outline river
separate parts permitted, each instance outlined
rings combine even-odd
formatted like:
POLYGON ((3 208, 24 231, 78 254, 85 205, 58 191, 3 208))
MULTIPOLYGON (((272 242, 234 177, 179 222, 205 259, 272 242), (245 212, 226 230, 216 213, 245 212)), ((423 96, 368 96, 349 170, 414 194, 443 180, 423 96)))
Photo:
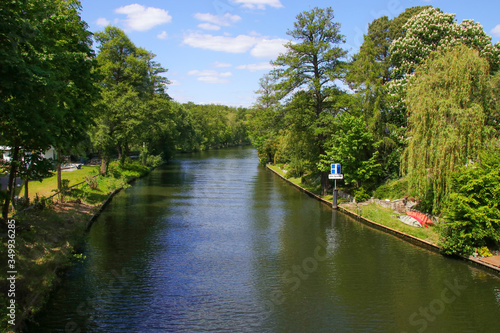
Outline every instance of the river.
POLYGON ((117 195, 92 226, 85 247, 85 259, 67 273, 61 286, 55 292, 29 332, 495 332, 500 331, 500 278, 459 260, 454 260, 415 246, 363 224, 307 196, 258 164, 255 149, 240 147, 179 156, 177 160, 156 170, 117 195))

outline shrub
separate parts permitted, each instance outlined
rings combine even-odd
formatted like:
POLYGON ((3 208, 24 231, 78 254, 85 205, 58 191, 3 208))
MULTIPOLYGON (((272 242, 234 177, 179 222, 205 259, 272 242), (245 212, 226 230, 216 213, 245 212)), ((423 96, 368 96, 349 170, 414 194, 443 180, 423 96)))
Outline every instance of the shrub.
POLYGON ((488 242, 500 242, 500 151, 498 150, 483 152, 480 156, 480 161, 459 169, 453 174, 452 179, 450 199, 444 212, 445 222, 440 229, 440 243, 445 253, 454 254, 471 255, 475 248, 486 246, 488 242))
POLYGON ((48 198, 44 196, 43 196, 40 198, 37 193, 35 196, 34 203, 35 205, 36 203, 36 208, 40 210, 49 209, 51 209, 54 203, 52 198, 48 198))
POLYGON ((161 155, 149 155, 147 158, 146 165, 150 167, 156 167, 162 164, 163 163, 163 159, 161 155))
POLYGON ((479 255, 483 257, 491 257, 492 255, 489 250, 488 247, 484 246, 477 249, 479 255))
POLYGON ((361 202, 369 200, 371 197, 369 193, 363 188, 358 188, 360 189, 355 190, 354 195, 356 202, 361 202))
POLYGON ((98 182, 96 178, 97 177, 87 176, 84 179, 87 185, 93 190, 97 190, 99 186, 98 187, 98 182))
POLYGON ((388 182, 380 186, 376 189, 374 193, 374 197, 378 199, 389 199, 393 200, 402 198, 408 195, 408 182, 405 178, 401 178, 403 179, 393 180, 388 182))

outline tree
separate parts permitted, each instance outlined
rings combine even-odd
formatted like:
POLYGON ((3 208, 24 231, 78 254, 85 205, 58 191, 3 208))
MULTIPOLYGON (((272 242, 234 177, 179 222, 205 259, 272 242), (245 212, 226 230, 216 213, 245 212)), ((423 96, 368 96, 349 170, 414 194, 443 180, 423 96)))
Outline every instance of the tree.
POLYGON ((438 9, 430 7, 413 16, 403 27, 406 31, 405 35, 393 41, 390 46, 391 60, 394 66, 392 73, 394 80, 390 88, 395 92, 403 93, 408 79, 414 72, 419 64, 423 63, 426 58, 434 51, 443 51, 452 49, 461 44, 467 45, 474 48, 479 51, 480 56, 486 59, 489 62, 491 74, 495 72, 499 69, 500 63, 500 43, 492 45, 490 36, 485 33, 481 25, 471 20, 465 20, 458 24, 455 20, 455 14, 444 13, 438 9))
MULTIPOLYGON (((335 96, 339 94, 339 90, 334 81, 344 77, 345 69, 345 63, 341 60, 348 54, 339 45, 345 42, 344 36, 340 34, 340 24, 333 21, 334 17, 333 8, 323 9, 315 8, 311 11, 300 13, 296 18, 294 29, 287 32, 297 42, 289 42, 286 46, 286 52, 280 55, 273 63, 277 68, 271 73, 279 80, 278 89, 281 94, 280 99, 294 93, 300 88, 312 94, 311 102, 315 115, 314 123, 311 127, 315 134, 319 152, 325 154, 324 142, 326 138, 325 119, 327 113, 333 116, 334 111, 331 107, 334 102, 335 96)), ((325 194, 329 183, 327 172, 321 172, 321 185, 322 193, 325 194)))
POLYGON ((252 143, 257 150, 257 153, 262 164, 273 162, 277 150, 279 139, 279 130, 283 127, 280 123, 283 117, 281 112, 282 108, 276 95, 275 84, 276 83, 270 75, 266 75, 259 80, 260 89, 255 93, 259 94, 257 100, 250 113, 249 130, 249 135, 252 143))
POLYGON ((379 162, 385 174, 385 178, 393 178, 399 176, 399 156, 404 145, 403 136, 406 125, 406 117, 401 114, 397 108, 392 108, 391 102, 392 96, 388 93, 387 84, 391 79, 391 71, 394 66, 391 60, 390 47, 393 40, 404 37, 406 33, 404 26, 409 19, 430 6, 422 7, 418 6, 409 8, 390 21, 387 16, 376 19, 368 25, 368 31, 358 53, 353 58, 349 65, 349 69, 346 79, 351 89, 355 90, 367 124, 367 130, 373 132, 374 138, 378 142, 379 162))
POLYGON ((500 241, 500 151, 497 149, 487 150, 481 153, 479 158, 476 162, 460 168, 451 176, 451 190, 450 199, 444 212, 445 222, 440 229, 440 243, 445 253, 454 254, 471 255, 475 248, 486 246, 490 243, 500 241))
POLYGON ((12 1, 2 3, 0 31, 0 64, 1 69, 0 90, 1 104, 0 123, 2 128, 0 142, 12 148, 12 162, 9 167, 9 195, 3 206, 2 213, 3 218, 7 218, 10 202, 14 195, 14 180, 22 164, 23 152, 35 153, 47 149, 51 146, 58 146, 68 133, 65 129, 76 119, 88 124, 86 113, 95 91, 94 85, 95 78, 92 73, 94 54, 90 46, 89 33, 79 15, 80 3, 76 1, 50 1, 46 0, 34 1, 12 1))
POLYGON ((345 184, 356 189, 363 188, 363 192, 371 187, 370 186, 377 183, 378 177, 382 174, 381 166, 378 162, 378 154, 376 141, 374 140, 372 132, 367 131, 366 124, 362 116, 357 117, 344 111, 340 116, 336 118, 335 126, 336 130, 334 135, 328 140, 326 154, 322 155, 322 162, 319 166, 324 171, 328 171, 331 163, 342 163, 345 184))
POLYGON ((454 170, 471 160, 475 161, 479 152, 488 136, 495 135, 491 127, 487 125, 492 112, 491 107, 492 93, 490 79, 490 68, 488 62, 480 56, 479 51, 460 45, 455 50, 436 52, 416 70, 415 75, 410 81, 407 97, 409 115, 408 126, 409 143, 404 155, 403 172, 408 175, 409 187, 423 203, 427 210, 438 214, 449 197, 451 186, 450 178, 454 170))
POLYGON ((95 120, 97 125, 92 131, 93 144, 101 152, 101 173, 106 174, 108 163, 115 150, 122 164, 132 145, 142 145, 141 137, 143 136, 144 123, 151 119, 149 113, 154 111, 145 106, 157 95, 161 95, 168 99, 164 89, 169 80, 160 75, 167 71, 153 60, 155 55, 141 48, 136 47, 122 30, 116 27, 108 26, 104 31, 94 34, 99 45, 99 53, 97 59, 103 78, 101 82, 103 102, 96 106, 100 111, 98 116, 95 120))
POLYGON ((99 99, 100 92, 96 84, 99 78, 95 69, 97 65, 92 47, 91 34, 86 23, 81 20, 78 11, 82 9, 80 3, 75 1, 53 1, 57 4, 56 13, 52 20, 52 25, 44 26, 45 43, 51 46, 52 52, 46 51, 46 55, 53 59, 51 63, 53 68, 55 84, 59 86, 54 107, 58 115, 58 131, 53 133, 55 140, 53 145, 57 150, 57 183, 59 192, 62 188, 62 179, 61 166, 64 154, 69 154, 73 147, 85 139, 89 126, 93 124, 93 103, 99 99))

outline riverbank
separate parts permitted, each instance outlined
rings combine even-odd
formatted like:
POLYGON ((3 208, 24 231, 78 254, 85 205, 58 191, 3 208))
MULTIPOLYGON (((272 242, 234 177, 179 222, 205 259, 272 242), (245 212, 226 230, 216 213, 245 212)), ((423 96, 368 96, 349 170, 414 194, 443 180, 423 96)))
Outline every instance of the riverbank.
MULTIPOLYGON (((438 253, 442 253, 441 248, 437 245, 438 235, 436 231, 432 228, 417 228, 409 226, 399 221, 394 215, 395 213, 390 209, 381 207, 374 204, 347 204, 338 204, 338 209, 343 212, 374 228, 385 232, 416 245, 438 253)), ((281 169, 276 166, 267 164, 267 169, 271 171, 306 194, 332 207, 332 196, 323 197, 302 186, 299 178, 291 179, 286 178, 281 169)), ((496 256, 487 258, 461 257, 460 258, 497 274, 500 274, 500 257, 496 256)))
MULTIPOLYGON (((94 220, 115 194, 135 180, 148 174, 151 168, 132 163, 122 167, 116 163, 111 166, 111 173, 109 177, 98 176, 90 179, 87 174, 82 174, 82 178, 88 180, 83 185, 73 189, 65 194, 65 201, 42 200, 37 206, 11 219, 15 221, 15 269, 17 273, 15 279, 15 297, 8 296, 11 286, 5 278, 0 283, 1 294, 0 299, 1 308, 0 313, 1 319, 0 330, 7 332, 20 331, 27 320, 32 320, 38 311, 43 308, 52 291, 60 283, 63 274, 75 261, 84 259, 81 254, 81 245, 85 242, 86 232, 94 220), (13 318, 8 316, 7 306, 11 303, 10 299, 15 299, 15 324, 14 328, 7 322, 13 318)), ((8 245, 6 234, 2 238, 3 247, 0 254, 2 258, 6 258, 8 245)), ((49 187, 54 186, 49 178, 45 185, 49 187)))

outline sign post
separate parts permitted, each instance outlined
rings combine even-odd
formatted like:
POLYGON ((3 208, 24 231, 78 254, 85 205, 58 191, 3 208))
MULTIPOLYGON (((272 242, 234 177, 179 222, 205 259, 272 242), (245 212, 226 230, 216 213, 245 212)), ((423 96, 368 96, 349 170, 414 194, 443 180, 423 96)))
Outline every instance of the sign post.
POLYGON ((331 164, 331 174, 329 175, 329 179, 334 179, 334 186, 332 202, 332 206, 335 210, 336 209, 338 208, 337 203, 338 191, 336 187, 336 183, 337 179, 343 179, 343 175, 341 172, 341 165, 339 164, 331 164))

